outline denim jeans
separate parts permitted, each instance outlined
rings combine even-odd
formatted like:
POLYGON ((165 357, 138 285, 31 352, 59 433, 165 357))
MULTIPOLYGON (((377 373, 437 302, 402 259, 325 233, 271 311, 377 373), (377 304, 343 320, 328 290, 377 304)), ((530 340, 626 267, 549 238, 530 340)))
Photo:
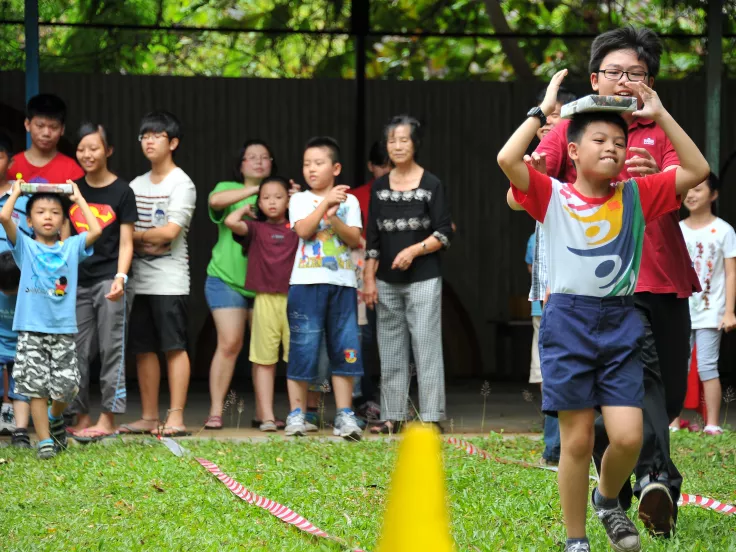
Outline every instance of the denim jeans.
POLYGON ((559 462, 560 456, 560 435, 558 418, 549 415, 545 415, 544 424, 544 435, 545 449, 542 456, 546 460, 554 462, 559 462))

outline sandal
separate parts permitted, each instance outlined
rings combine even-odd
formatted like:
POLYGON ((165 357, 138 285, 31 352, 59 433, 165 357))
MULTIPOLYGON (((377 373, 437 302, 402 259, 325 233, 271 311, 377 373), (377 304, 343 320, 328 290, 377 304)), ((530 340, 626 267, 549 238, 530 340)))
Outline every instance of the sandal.
POLYGON ((370 431, 373 434, 383 434, 387 435, 400 433, 402 431, 403 421, 386 421, 382 423, 384 424, 371 426, 370 431))
POLYGON ((260 432, 276 432, 278 429, 277 425, 275 421, 269 420, 262 422, 259 427, 260 432))
POLYGON ((81 443, 88 443, 100 441, 104 439, 114 437, 116 432, 108 432, 101 430, 95 430, 85 429, 70 435, 72 438, 81 443))
POLYGON ((204 425, 205 429, 212 430, 219 430, 223 428, 223 422, 221 416, 209 416, 206 420, 204 425))
MULTIPOLYGON (((135 422, 131 424, 123 424, 118 427, 116 433, 120 434, 124 434, 143 435, 151 434, 154 428, 149 429, 138 427, 133 424, 137 423, 135 422)), ((152 422, 158 425, 158 420, 153 420, 142 418, 141 417, 140 421, 147 422, 152 422)))
POLYGON ((167 437, 171 438, 176 437, 190 436, 192 434, 185 427, 179 426, 165 426, 161 428, 151 431, 151 435, 158 437, 167 437))
MULTIPOLYGON (((276 426, 278 430, 282 430, 286 428, 286 423, 283 419, 276 418, 273 422, 276 426)), ((260 427, 263 422, 254 418, 251 422, 251 427, 255 429, 260 429, 260 427)))

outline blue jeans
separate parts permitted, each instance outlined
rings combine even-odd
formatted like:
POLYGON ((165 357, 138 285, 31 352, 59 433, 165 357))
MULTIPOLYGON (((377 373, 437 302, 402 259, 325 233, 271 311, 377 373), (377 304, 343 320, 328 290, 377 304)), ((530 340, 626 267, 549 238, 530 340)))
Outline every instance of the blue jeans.
POLYGON ((287 379, 312 382, 318 374, 319 355, 324 335, 333 376, 359 377, 363 375, 363 367, 360 343, 360 334, 357 322, 357 293, 355 288, 327 284, 291 285, 288 295, 287 312, 290 328, 290 347, 287 379))
POLYGON ((560 440, 559 423, 558 418, 549 415, 545 415, 544 422, 544 432, 543 436, 545 445, 545 448, 542 456, 545 460, 553 462, 559 462, 560 456, 560 440))
POLYGON ((252 310, 254 298, 245 296, 233 289, 221 279, 211 276, 207 276, 205 283, 205 296, 208 307, 212 310, 227 308, 235 308, 252 310))
POLYGON ((13 359, 3 358, 0 357, 0 398, 5 394, 4 385, 4 379, 2 375, 3 369, 7 370, 8 378, 8 395, 9 399, 22 401, 27 403, 31 401, 29 398, 21 394, 15 393, 15 383, 12 375, 13 359))

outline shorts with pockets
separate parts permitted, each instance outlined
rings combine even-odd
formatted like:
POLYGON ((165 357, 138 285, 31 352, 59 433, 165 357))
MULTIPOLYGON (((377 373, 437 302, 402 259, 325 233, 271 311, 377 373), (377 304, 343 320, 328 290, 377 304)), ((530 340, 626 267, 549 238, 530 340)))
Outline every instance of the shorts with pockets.
POLYGON ((13 370, 15 382, 15 392, 31 398, 47 398, 68 403, 72 401, 79 391, 80 375, 77 363, 75 336, 71 334, 49 334, 20 331, 18 335, 15 364, 13 370))
POLYGON ((187 350, 188 344, 187 330, 188 322, 188 295, 136 295, 133 303, 131 315, 128 341, 129 353, 135 355, 139 354, 187 350))
POLYGON ((279 346, 283 345, 283 360, 288 362, 289 352, 289 343, 290 335, 287 314, 287 295, 279 293, 259 293, 255 299, 250 343, 249 360, 254 363, 262 365, 270 365, 278 363, 279 346))
POLYGON ((547 414, 556 416, 558 411, 579 410, 610 406, 622 406, 642 408, 644 392, 641 350, 644 334, 643 324, 631 296, 601 298, 567 294, 553 294, 546 305, 539 332, 542 376, 544 380, 542 410, 547 414))
POLYGON ((219 309, 228 309, 233 308, 249 310, 253 309, 254 301, 252 297, 247 297, 231 287, 221 279, 213 276, 207 276, 204 289, 206 302, 211 311, 219 309))

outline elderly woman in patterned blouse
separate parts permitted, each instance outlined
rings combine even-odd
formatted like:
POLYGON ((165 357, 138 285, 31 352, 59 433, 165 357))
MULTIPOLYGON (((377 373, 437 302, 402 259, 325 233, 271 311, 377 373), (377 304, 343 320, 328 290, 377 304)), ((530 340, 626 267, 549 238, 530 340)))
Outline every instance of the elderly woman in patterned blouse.
POLYGON ((449 203, 442 182, 416 162, 420 141, 420 125, 416 119, 404 115, 393 118, 385 128, 385 137, 389 156, 394 166, 389 174, 376 180, 373 186, 367 226, 366 265, 364 271, 364 293, 366 305, 377 308, 378 343, 381 359, 381 416, 386 421, 380 431, 385 433, 398 431, 408 416, 407 407, 411 374, 409 370, 410 348, 414 354, 418 379, 420 415, 422 421, 438 423, 445 418, 445 392, 441 321, 442 282, 439 250, 449 247, 453 231, 449 203))

